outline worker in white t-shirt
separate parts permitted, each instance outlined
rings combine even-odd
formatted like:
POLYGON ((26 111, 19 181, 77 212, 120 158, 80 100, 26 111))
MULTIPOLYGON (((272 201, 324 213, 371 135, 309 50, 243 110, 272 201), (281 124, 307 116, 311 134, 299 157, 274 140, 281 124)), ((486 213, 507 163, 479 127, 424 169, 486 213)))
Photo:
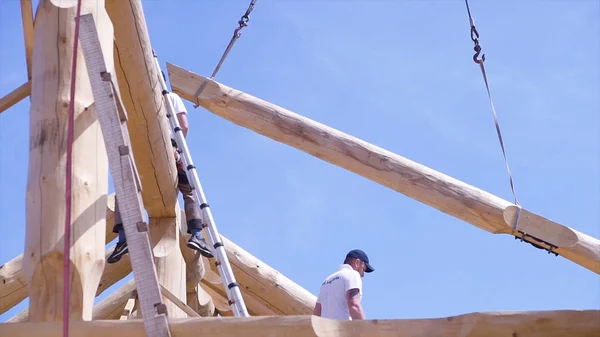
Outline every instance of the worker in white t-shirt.
POLYGON ((344 263, 339 268, 339 270, 328 276, 322 283, 316 305, 313 311, 314 315, 326 318, 345 320, 358 320, 365 319, 364 311, 361 304, 362 294, 362 278, 365 272, 370 274, 375 269, 369 264, 369 260, 366 254, 362 250, 356 249, 349 252, 346 256, 344 263))
MULTIPOLYGON (((197 250, 205 257, 212 258, 213 256, 206 242, 201 233, 203 226, 199 204, 195 198, 193 193, 193 189, 188 179, 175 137, 174 131, 170 127, 170 134, 177 171, 178 176, 177 187, 183 196, 187 227, 187 233, 191 235, 187 243, 187 247, 197 250)), ((118 205, 115 201, 115 217, 113 229, 113 233, 118 233, 118 241, 113 251, 106 260, 110 264, 118 262, 124 254, 128 254, 128 247, 126 238, 118 205)), ((186 137, 189 126, 187 119, 187 110, 180 96, 173 92, 169 92, 165 95, 170 101, 184 137, 186 137)), ((166 76, 162 73, 163 78, 166 83, 166 76)))

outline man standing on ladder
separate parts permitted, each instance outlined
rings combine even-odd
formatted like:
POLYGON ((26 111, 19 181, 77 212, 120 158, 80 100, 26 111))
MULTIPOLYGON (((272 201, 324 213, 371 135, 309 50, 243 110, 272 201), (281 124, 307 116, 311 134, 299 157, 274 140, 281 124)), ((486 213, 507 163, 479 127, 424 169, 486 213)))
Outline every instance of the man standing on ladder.
POLYGON ((351 251, 347 254, 344 262, 337 271, 327 277, 322 284, 320 290, 316 305, 313 311, 314 315, 326 318, 345 320, 365 320, 365 315, 361 304, 362 294, 362 278, 365 272, 370 274, 375 269, 369 264, 369 260, 366 254, 362 250, 356 249, 351 251))
MULTIPOLYGON (((203 226, 199 205, 194 197, 176 141, 172 130, 170 130, 171 134, 171 141, 173 148, 178 174, 178 188, 181 192, 183 196, 187 223, 187 233, 191 235, 188 241, 187 246, 198 251, 204 256, 211 259, 213 256, 204 239, 201 234, 203 226)), ((117 263, 123 255, 128 253, 128 249, 122 222, 118 208, 118 204, 115 199, 115 224, 112 231, 119 234, 119 239, 115 248, 107 259, 108 264, 117 263)), ((187 110, 181 98, 176 93, 170 92, 167 95, 172 105, 177 112, 177 117, 184 136, 187 136, 187 132, 189 127, 187 119, 187 110)), ((166 84, 166 78, 164 72, 161 73, 166 84)))

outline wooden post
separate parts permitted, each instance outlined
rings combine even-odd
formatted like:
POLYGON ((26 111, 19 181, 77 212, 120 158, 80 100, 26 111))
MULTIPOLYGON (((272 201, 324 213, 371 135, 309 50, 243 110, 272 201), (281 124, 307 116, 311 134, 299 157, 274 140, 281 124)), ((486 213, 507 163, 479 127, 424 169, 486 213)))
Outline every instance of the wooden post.
MULTIPOLYGON (((26 237, 23 265, 30 296, 29 321, 55 321, 63 319, 63 250, 65 211, 65 187, 66 141, 76 9, 76 1, 41 0, 37 8, 32 71, 32 89, 30 115, 30 151, 26 207, 26 237)), ((92 306, 104 264, 104 243, 105 219, 108 185, 108 171, 107 156, 101 130, 94 109, 94 102, 81 48, 79 48, 76 75, 76 94, 74 102, 75 122, 73 153, 72 198, 72 236, 66 239, 71 240, 70 293, 70 317, 75 320, 92 320, 92 306)), ((104 0, 83 2, 81 14, 92 13, 95 19, 106 59, 109 65, 113 65, 113 26, 104 8, 104 0)))
MULTIPOLYGON (((513 226, 517 209, 515 205, 492 194, 357 138, 270 103, 214 81, 209 81, 199 97, 195 97, 195 93, 206 78, 171 64, 167 64, 172 89, 186 99, 198 103, 208 110, 236 124, 293 147, 364 177, 494 234, 513 234, 513 226)), ((600 240, 522 209, 517 229, 529 235, 514 232, 518 237, 552 251, 573 262, 600 275, 600 240)))
MULTIPOLYGON (((159 283, 171 292, 175 296, 179 299, 185 302, 186 298, 186 279, 185 273, 186 267, 179 245, 180 236, 177 224, 178 218, 150 218, 149 226, 151 243, 153 247, 154 261, 156 266, 159 283)), ((189 316, 171 301, 166 299, 163 293, 163 301, 166 305, 169 318, 187 317, 189 316)), ((138 312, 141 317, 141 311, 138 312)))

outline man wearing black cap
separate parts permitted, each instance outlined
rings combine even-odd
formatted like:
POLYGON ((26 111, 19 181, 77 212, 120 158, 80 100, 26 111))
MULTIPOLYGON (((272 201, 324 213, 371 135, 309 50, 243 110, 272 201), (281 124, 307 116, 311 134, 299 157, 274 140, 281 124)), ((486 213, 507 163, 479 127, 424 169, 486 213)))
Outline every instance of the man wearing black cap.
POLYGON ((361 305, 362 291, 362 278, 365 272, 370 274, 375 269, 369 264, 369 260, 366 254, 362 250, 356 249, 349 252, 339 270, 328 276, 322 283, 316 305, 313 312, 314 315, 326 318, 345 320, 356 320, 365 319, 365 315, 361 305))

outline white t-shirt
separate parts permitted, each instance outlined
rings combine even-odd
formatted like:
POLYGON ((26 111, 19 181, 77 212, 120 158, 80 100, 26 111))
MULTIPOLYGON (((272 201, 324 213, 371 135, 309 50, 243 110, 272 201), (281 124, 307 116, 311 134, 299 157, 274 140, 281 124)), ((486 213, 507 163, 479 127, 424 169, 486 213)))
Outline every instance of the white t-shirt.
POLYGON ((317 302, 321 304, 321 317, 342 320, 351 320, 350 314, 346 298, 346 292, 351 289, 355 288, 359 289, 359 295, 362 299, 362 280, 359 273, 346 264, 339 266, 339 270, 328 276, 324 281, 321 286, 317 302))
MULTIPOLYGON (((166 95, 169 99, 174 110, 173 112, 175 113, 175 119, 177 114, 182 113, 187 114, 187 110, 180 96, 173 92, 170 92, 166 95)), ((175 135, 173 129, 170 128, 170 137, 175 140, 175 135)), ((168 112, 168 107, 167 110, 168 112)))

